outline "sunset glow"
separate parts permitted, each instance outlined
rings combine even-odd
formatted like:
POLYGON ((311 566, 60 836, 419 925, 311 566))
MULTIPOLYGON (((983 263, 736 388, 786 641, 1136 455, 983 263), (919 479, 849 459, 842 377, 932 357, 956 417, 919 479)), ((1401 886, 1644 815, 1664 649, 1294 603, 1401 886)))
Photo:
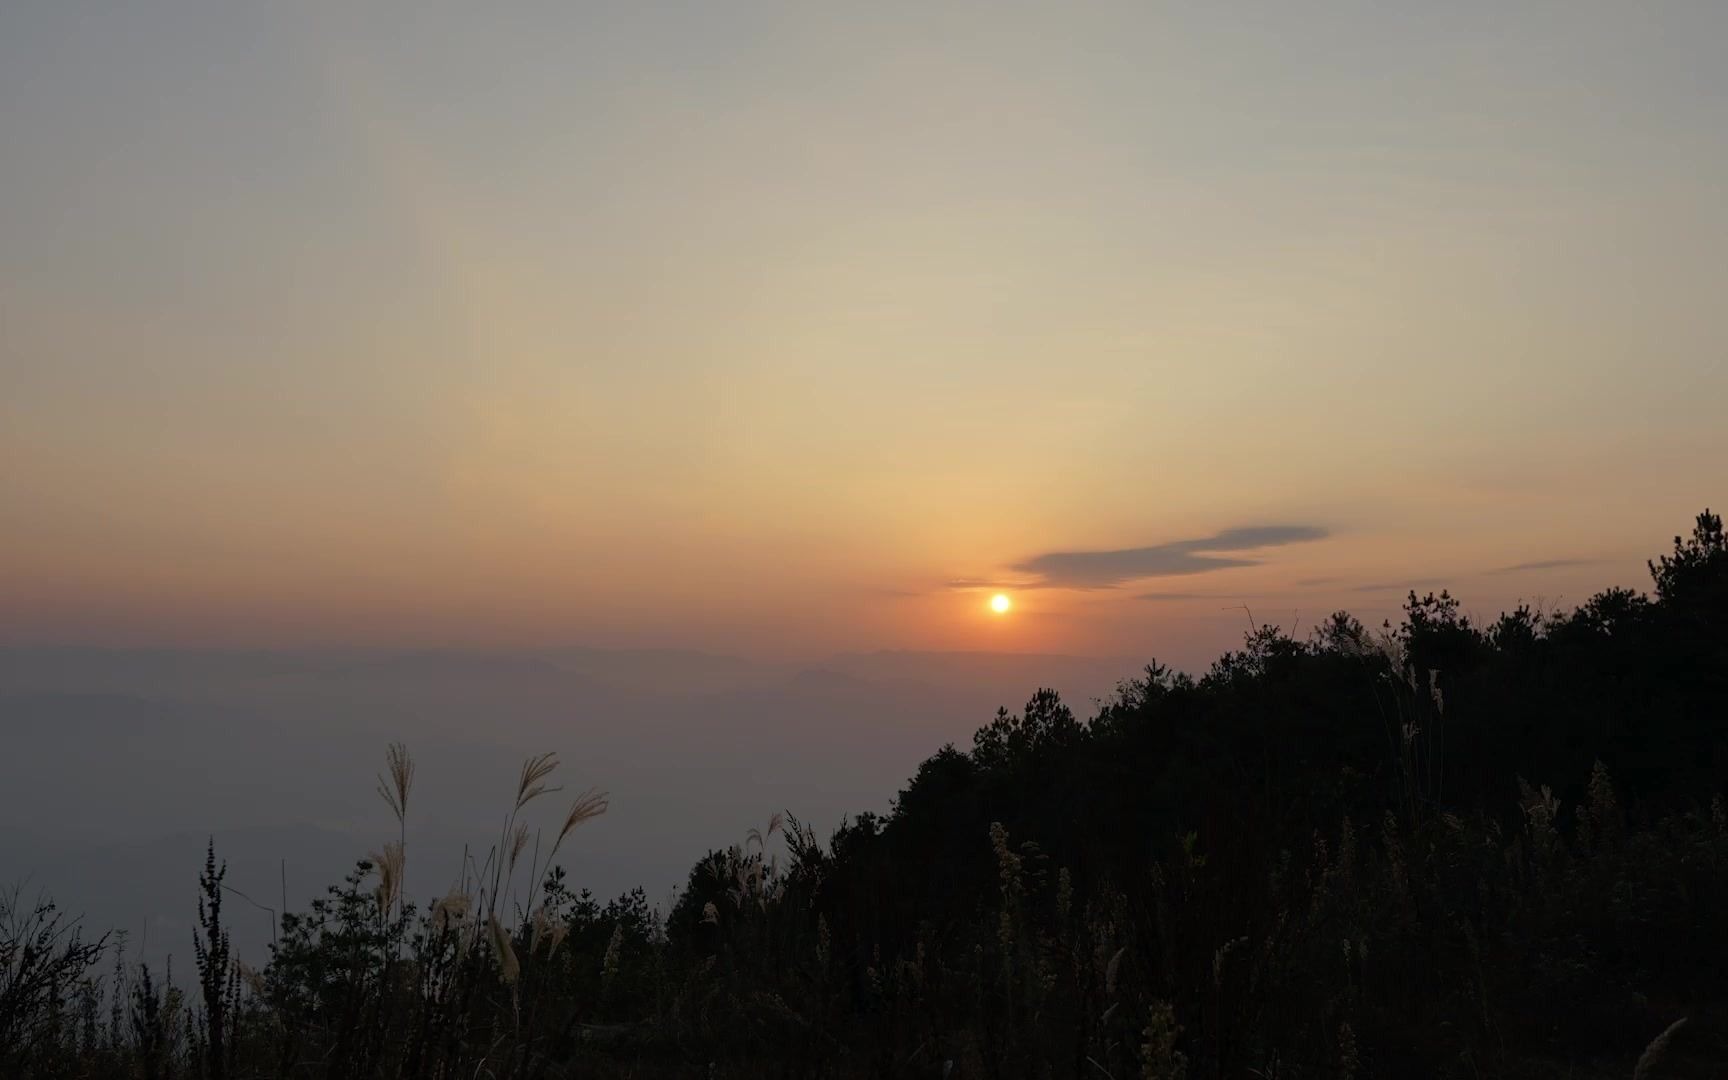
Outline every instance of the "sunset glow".
POLYGON ((194 18, 121 5, 86 24, 47 4, 8 13, 0 50, 6 93, 0 309, 0 642, 651 644, 778 655, 892 647, 1207 657, 1239 639, 1239 605, 1288 626, 1346 605, 1375 623, 1436 574, 1486 612, 1538 595, 1575 597, 1641 573, 1650 540, 1693 511, 1728 451, 1720 254, 1728 240, 1728 138, 1699 86, 1720 84, 1710 32, 1653 34, 1635 11, 1581 22, 1556 54, 1547 17, 1497 8, 1487 37, 1467 18, 1378 9, 1346 18, 1278 6, 1249 21, 1224 6, 1000 10, 985 19, 937 4, 907 23, 873 7, 763 9, 673 30, 653 6, 548 5, 513 21, 458 7, 425 29, 373 5, 238 5, 194 18), (1008 577, 1040 589, 1037 613, 986 632, 955 597, 1008 577), (1455 87, 1445 56, 1475 73, 1455 87))
POLYGON ((1546 1076, 1711 1075, 1728 1053, 1728 1011, 1710 996, 1727 964, 1728 630, 1728 2, 938 3, 337 0, 195 4, 0 0, 0 882, 0 1076, 253 1076, 932 1077, 1546 1076))

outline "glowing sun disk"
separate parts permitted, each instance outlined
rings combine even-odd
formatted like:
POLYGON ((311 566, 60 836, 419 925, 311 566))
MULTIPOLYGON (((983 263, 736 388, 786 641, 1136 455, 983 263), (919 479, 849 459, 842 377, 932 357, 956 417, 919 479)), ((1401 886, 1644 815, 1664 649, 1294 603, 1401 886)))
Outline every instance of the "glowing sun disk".
POLYGON ((1002 614, 1008 612, 1012 606, 1011 598, 1006 593, 998 593, 991 597, 989 605, 992 611, 998 614, 1002 614))

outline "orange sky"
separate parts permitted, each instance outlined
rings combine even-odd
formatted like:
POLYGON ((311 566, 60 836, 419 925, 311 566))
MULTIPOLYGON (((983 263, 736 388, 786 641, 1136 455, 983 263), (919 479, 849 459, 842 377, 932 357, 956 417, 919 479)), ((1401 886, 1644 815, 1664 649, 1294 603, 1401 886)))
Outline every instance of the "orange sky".
POLYGON ((0 641, 666 644, 776 655, 877 647, 1073 651, 1205 660, 1254 617, 1286 624, 1342 607, 1384 615, 1407 586, 1444 582, 1485 615, 1526 596, 1574 602, 1606 583, 1643 585, 1642 562, 1720 491, 1728 330, 1719 301, 1728 228, 1723 9, 1674 7, 1658 22, 1611 4, 1580 5, 1567 22, 1492 8, 1303 14, 1099 5, 1071 11, 882 5, 844 13, 744 4, 723 20, 698 10, 544 4, 501 17, 457 6, 405 21, 382 6, 84 15, 49 6, 0 18, 0 641), (1219 533, 1276 526, 1309 530, 1306 539, 1218 552, 1198 567, 1165 557, 1219 533), (1094 567, 1090 552, 1151 550, 1128 576, 1080 587, 1027 566, 1094 567), (1017 607, 1001 618, 959 582, 1012 582, 1017 607))

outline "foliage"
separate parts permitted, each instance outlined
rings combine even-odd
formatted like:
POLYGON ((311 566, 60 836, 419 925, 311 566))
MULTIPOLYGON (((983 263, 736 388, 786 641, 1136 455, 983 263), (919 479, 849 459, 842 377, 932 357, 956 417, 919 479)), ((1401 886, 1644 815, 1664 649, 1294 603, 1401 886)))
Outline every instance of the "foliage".
MULTIPOLYGON (((118 958, 107 983, 90 975, 104 953, 45 904, 0 903, 0 1064, 8 1075, 258 1076, 1319 1077, 1652 1077, 1723 1056, 1728 894, 1728 734, 1721 723, 1728 658, 1728 552, 1719 518, 1708 513, 1652 567, 1656 596, 1610 589, 1568 613, 1521 607, 1479 626, 1449 593, 1409 596, 1401 623, 1371 630, 1341 611, 1303 640, 1262 626, 1197 680, 1154 663, 1083 721, 1050 689, 983 726, 968 753, 948 745, 920 765, 886 816, 860 814, 825 841, 788 815, 699 860, 670 912, 651 911, 641 890, 603 904, 552 865, 524 865, 527 806, 549 792, 550 755, 527 762, 497 847, 446 896, 422 907, 400 894, 412 758, 393 746, 379 791, 398 821, 397 838, 303 912, 285 914, 269 965, 255 974, 231 957, 221 921, 221 868, 210 851, 201 881, 197 1002, 118 958)), ((572 805, 557 839, 606 808, 592 792, 572 805)))

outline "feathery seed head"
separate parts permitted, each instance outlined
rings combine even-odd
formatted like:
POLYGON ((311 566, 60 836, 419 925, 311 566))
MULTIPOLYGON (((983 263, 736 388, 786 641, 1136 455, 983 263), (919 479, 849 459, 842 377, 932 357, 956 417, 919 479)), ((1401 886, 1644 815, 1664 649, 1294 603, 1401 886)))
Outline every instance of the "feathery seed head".
POLYGON ((375 890, 380 915, 385 914, 395 904, 401 893, 405 863, 404 849, 399 842, 392 841, 384 844, 382 854, 375 852, 368 856, 379 872, 379 883, 375 890))
POLYGON ((1667 1052, 1670 1042, 1682 1026, 1687 1023, 1688 1018, 1683 1016, 1658 1035, 1649 1043, 1636 1064, 1632 1080, 1645 1080, 1656 1075, 1656 1070, 1667 1052))
POLYGON ((432 924, 435 931, 440 932, 465 918, 471 906, 470 896, 455 889, 436 902, 432 910, 432 924))
POLYGON ((404 742, 392 742, 387 749, 388 780, 384 774, 379 774, 377 788, 379 794, 390 807, 400 823, 404 821, 409 796, 415 772, 415 765, 404 742))
POLYGON ((559 842, 575 828, 586 821, 604 814, 609 807, 609 797, 608 793, 591 789, 581 795, 574 801, 558 836, 559 842))
POLYGON ((517 825, 511 838, 507 864, 508 870, 513 872, 520 855, 526 847, 529 837, 529 826, 524 822, 517 825))
POLYGON ((509 936, 495 916, 488 916, 488 926, 491 940, 502 978, 506 984, 515 984, 520 973, 520 964, 509 936))
POLYGON ((1107 963, 1105 970, 1105 986, 1106 994, 1110 996, 1115 995, 1121 961, 1126 951, 1125 946, 1118 949, 1111 957, 1107 963))
POLYGON ((623 924, 619 921, 615 925, 603 958, 602 975, 604 981, 609 982, 616 977, 620 966, 620 960, 623 941, 623 924))
POLYGON ((519 811, 529 802, 552 789, 547 787, 545 780, 557 767, 559 763, 555 752, 548 752, 527 759, 522 766, 515 809, 519 811))
POLYGON ((267 996, 267 986, 262 977, 252 968, 243 961, 235 960, 235 966, 242 979, 255 995, 261 998, 267 996))
POLYGON ((532 928, 529 951, 531 956, 536 953, 543 938, 547 934, 550 924, 544 903, 534 910, 531 919, 532 928))

